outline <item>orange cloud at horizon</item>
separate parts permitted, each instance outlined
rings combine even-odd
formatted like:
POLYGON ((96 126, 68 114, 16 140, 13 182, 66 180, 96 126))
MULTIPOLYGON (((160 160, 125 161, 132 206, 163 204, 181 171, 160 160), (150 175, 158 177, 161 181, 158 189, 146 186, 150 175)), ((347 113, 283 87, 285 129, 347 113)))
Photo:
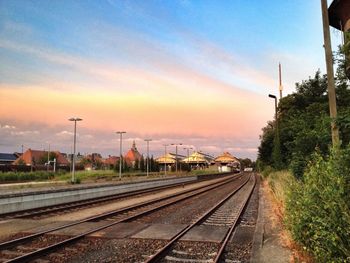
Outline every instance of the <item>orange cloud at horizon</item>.
POLYGON ((120 93, 116 91, 104 90, 100 91, 92 90, 81 91, 78 87, 68 92, 64 90, 56 90, 43 86, 14 86, 2 84, 0 88, 0 116, 28 123, 33 122, 41 122, 51 125, 69 125, 67 118, 77 115, 85 120, 79 125, 93 129, 106 131, 110 130, 125 129, 131 132, 154 134, 176 134, 189 136, 194 134, 208 137, 215 136, 222 136, 245 137, 250 134, 259 134, 267 119, 271 117, 272 111, 270 103, 259 95, 249 92, 235 90, 230 92, 226 89, 216 92, 202 92, 189 89, 186 93, 175 91, 171 92, 167 89, 163 93, 152 90, 148 93, 120 93), (17 110, 8 111, 9 108, 17 110))

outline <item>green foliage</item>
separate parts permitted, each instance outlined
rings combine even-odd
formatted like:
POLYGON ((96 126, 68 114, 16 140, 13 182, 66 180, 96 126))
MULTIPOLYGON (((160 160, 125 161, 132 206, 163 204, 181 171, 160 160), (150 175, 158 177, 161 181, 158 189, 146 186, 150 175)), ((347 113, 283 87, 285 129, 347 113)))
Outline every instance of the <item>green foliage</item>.
POLYGON ((350 143, 350 109, 348 108, 340 110, 339 112, 336 121, 336 125, 337 125, 340 131, 340 138, 342 142, 342 143, 346 145, 350 143))
POLYGON ((49 158, 49 160, 52 161, 56 158, 57 160, 57 154, 55 152, 51 152, 50 151, 49 156, 46 154, 44 154, 41 156, 40 157, 37 163, 35 164, 39 164, 43 165, 47 163, 48 161, 48 156, 49 158))
POLYGON ((136 158, 135 163, 133 167, 134 170, 140 170, 140 161, 141 160, 137 159, 136 158))
POLYGON ((26 164, 22 158, 19 159, 17 164, 20 165, 25 165, 26 164))
POLYGON ((274 168, 270 167, 272 166, 267 166, 262 170, 262 174, 264 178, 268 177, 273 171, 274 173, 274 168))
POLYGON ((301 179, 303 175, 305 168, 307 164, 307 159, 300 153, 293 153, 293 156, 290 164, 290 168, 293 174, 296 178, 301 179))
MULTIPOLYGON (((276 169, 290 168, 293 173, 297 178, 301 178, 307 163, 316 148, 324 155, 329 154, 329 147, 332 143, 331 136, 331 119, 329 116, 329 112, 327 88, 327 77, 317 71, 314 77, 296 84, 296 92, 283 97, 279 102, 278 109, 279 139, 276 135, 273 122, 268 122, 267 126, 263 128, 260 138, 261 142, 258 151, 258 162, 260 167, 272 166, 276 169)), ((337 124, 340 129, 340 137, 342 141, 342 146, 345 147, 350 141, 350 113, 349 109, 350 101, 350 91, 344 68, 345 62, 342 55, 338 53, 335 60, 338 65, 336 79, 336 88, 338 112, 337 124)))
POLYGON ((140 161, 140 170, 141 172, 145 172, 147 168, 146 165, 145 159, 143 155, 142 154, 140 161))
POLYGON ((247 167, 250 167, 255 168, 255 164, 256 166, 255 161, 254 163, 251 159, 247 158, 239 158, 239 160, 241 164, 241 168, 243 169, 247 167))
POLYGON ((32 181, 36 181, 53 179, 56 175, 57 176, 65 172, 60 172, 56 173, 44 171, 38 171, 34 172, 10 172, 0 173, 0 182, 15 182, 32 181))
POLYGON ((260 136, 261 143, 258 149, 258 159, 260 163, 262 170, 264 165, 272 165, 273 161, 272 160, 272 156, 271 154, 273 149, 274 131, 272 122, 268 122, 267 126, 262 129, 263 133, 260 136))
POLYGON ((276 169, 280 169, 283 167, 281 155, 280 141, 280 137, 278 133, 279 132, 275 130, 275 134, 274 138, 273 145, 272 157, 274 166, 276 169))
POLYGON ((312 160, 309 164, 304 176, 303 180, 290 185, 286 206, 286 223, 294 239, 315 256, 318 262, 350 262, 350 156, 350 146, 345 149, 336 149, 332 150, 329 158, 324 158, 319 152, 313 155, 312 160))

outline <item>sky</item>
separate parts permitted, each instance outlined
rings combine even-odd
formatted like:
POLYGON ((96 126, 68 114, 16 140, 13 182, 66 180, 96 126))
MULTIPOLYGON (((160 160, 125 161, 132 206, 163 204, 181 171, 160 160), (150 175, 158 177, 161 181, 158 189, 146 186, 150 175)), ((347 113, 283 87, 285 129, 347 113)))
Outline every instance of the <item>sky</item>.
MULTIPOLYGON (((72 117, 79 117, 84 120, 77 124, 77 148, 80 153, 98 152, 105 156, 119 154, 119 137, 115 131, 126 131, 123 140, 123 153, 130 149, 134 140, 141 154, 146 152, 145 138, 151 138, 150 154, 158 156, 164 152, 164 144, 184 144, 178 148, 179 154, 186 154, 185 146, 216 156, 226 150, 237 157, 256 159, 261 130, 274 115, 274 103, 268 96, 269 92, 278 95, 278 62, 282 64, 284 95, 294 91, 295 83, 314 75, 317 69, 325 72, 322 25, 320 1, 316 0, 234 0, 230 1, 192 0, 129 0, 69 0, 0 0, 0 152, 20 152, 22 144, 24 149, 53 149, 68 153, 72 152, 73 132, 73 123, 67 120, 72 117)), ((340 42, 340 33, 333 29, 331 35, 334 49, 340 42)), ((168 146, 167 151, 175 152, 174 146, 168 146)))

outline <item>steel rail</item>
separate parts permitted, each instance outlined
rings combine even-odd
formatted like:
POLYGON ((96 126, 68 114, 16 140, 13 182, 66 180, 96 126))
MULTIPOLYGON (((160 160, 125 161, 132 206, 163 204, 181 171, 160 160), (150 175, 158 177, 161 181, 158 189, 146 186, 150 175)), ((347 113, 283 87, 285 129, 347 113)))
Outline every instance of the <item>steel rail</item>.
MULTIPOLYGON (((33 234, 23 237, 8 241, 0 243, 0 250, 6 248, 17 245, 22 242, 24 242, 42 235, 55 231, 59 230, 86 222, 99 220, 104 218, 125 212, 135 209, 161 201, 179 196, 187 193, 197 191, 195 190, 203 189, 210 186, 200 186, 193 189, 186 190, 181 192, 154 199, 142 202, 135 205, 132 205, 112 211, 104 213, 81 220, 71 223, 66 224, 61 226, 46 230, 33 234)), ((220 182, 216 183, 211 186, 214 186, 223 183, 223 184, 227 181, 234 180, 240 178, 242 174, 234 178, 230 177, 220 182)))
POLYGON ((236 228, 239 218, 242 216, 243 212, 247 205, 252 195, 254 189, 256 185, 256 177, 254 174, 254 183, 250 190, 250 191, 248 196, 240 208, 239 213, 239 215, 238 215, 228 231, 224 240, 215 259, 214 259, 213 263, 218 263, 222 256, 223 256, 224 250, 233 232, 236 228))
POLYGON ((195 226, 199 224, 209 216, 217 209, 236 193, 244 186, 247 184, 251 177, 250 175, 246 180, 233 191, 230 193, 220 201, 211 208, 208 210, 199 218, 193 223, 185 228, 179 233, 174 236, 167 244, 157 251, 157 253, 153 255, 144 262, 146 263, 154 263, 160 261, 164 255, 169 250, 171 246, 183 236, 187 233, 195 226))
POLYGON ((157 202, 176 197, 181 195, 185 195, 185 196, 158 206, 149 209, 145 211, 140 212, 136 214, 107 224, 88 231, 68 239, 62 241, 52 245, 39 249, 6 261, 7 262, 26 262, 29 260, 36 258, 53 250, 59 249, 61 247, 84 237, 88 235, 101 230, 120 223, 125 222, 132 220, 149 213, 155 211, 176 203, 201 194, 207 191, 214 189, 243 177, 242 173, 240 176, 226 179, 222 181, 209 186, 199 187, 189 190, 178 193, 174 195, 170 195, 164 198, 160 198, 135 205, 100 215, 91 217, 77 222, 72 223, 59 227, 44 231, 25 237, 10 241, 0 244, 0 249, 2 248, 11 246, 12 247, 20 244, 24 242, 29 241, 34 238, 45 234, 82 223, 96 220, 127 211, 157 202))
POLYGON ((176 183, 164 186, 160 186, 149 189, 136 190, 126 193, 114 194, 101 197, 86 199, 87 200, 76 201, 49 206, 40 207, 33 209, 28 209, 15 212, 0 214, 0 219, 30 218, 30 217, 43 215, 57 212, 62 211, 66 209, 72 209, 101 203, 119 199, 124 198, 135 196, 135 195, 148 193, 156 191, 163 190, 180 186, 191 184, 208 180, 209 179, 201 179, 199 180, 180 183, 176 183))

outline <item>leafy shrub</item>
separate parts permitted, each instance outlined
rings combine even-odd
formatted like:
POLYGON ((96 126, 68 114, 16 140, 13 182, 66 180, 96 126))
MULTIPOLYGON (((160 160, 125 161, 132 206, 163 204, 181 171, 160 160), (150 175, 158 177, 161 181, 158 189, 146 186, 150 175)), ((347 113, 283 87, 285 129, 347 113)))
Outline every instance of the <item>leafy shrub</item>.
POLYGON ((15 182, 28 181, 45 180, 52 179, 57 175, 61 173, 56 173, 44 171, 36 171, 34 172, 10 172, 0 173, 0 182, 15 182))
POLYGON ((300 179, 302 178, 304 171, 306 167, 307 163, 306 157, 299 153, 297 154, 293 154, 292 160, 290 164, 290 168, 295 178, 300 179))
POLYGON ((291 184, 286 203, 286 223, 294 239, 315 256, 317 262, 350 262, 350 146, 347 149, 341 150, 337 148, 332 150, 329 158, 325 159, 318 152, 314 155, 305 172, 303 182, 296 182, 291 184))
POLYGON ((270 166, 266 166, 262 172, 263 177, 266 178, 273 172, 275 171, 274 168, 273 168, 270 166))

